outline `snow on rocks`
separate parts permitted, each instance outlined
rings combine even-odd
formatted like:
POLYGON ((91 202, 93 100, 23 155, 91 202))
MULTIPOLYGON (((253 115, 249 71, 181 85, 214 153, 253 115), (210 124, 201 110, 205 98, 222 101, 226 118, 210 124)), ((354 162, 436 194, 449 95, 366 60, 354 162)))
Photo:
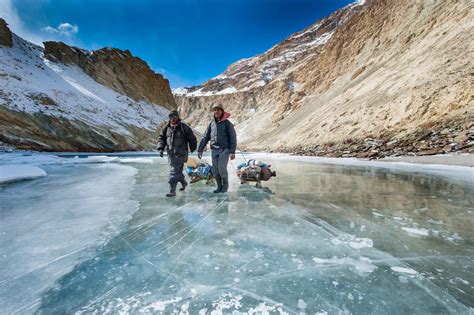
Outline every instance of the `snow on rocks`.
POLYGON ((150 130, 154 130, 162 122, 166 119, 167 110, 162 106, 132 99, 98 83, 76 66, 52 62, 44 58, 44 53, 42 48, 31 44, 15 35, 13 37, 14 44, 12 48, 0 48, 0 73, 5 75, 0 82, 0 91, 5 91, 5 97, 0 97, 0 105, 4 105, 13 110, 32 114, 40 112, 55 117, 64 117, 71 120, 78 120, 97 127, 104 126, 122 134, 129 134, 127 126, 133 126, 150 130))
POLYGON ((340 258, 335 257, 327 259, 315 257, 312 258, 313 262, 319 265, 338 266, 349 266, 353 268, 357 271, 364 273, 370 273, 376 270, 377 268, 372 262, 369 258, 361 256, 358 260, 350 257, 346 257, 340 258))
MULTIPOLYGON (((186 97, 196 97, 229 94, 251 90, 255 88, 261 87, 276 79, 289 67, 302 58, 313 51, 316 48, 325 44, 331 39, 337 28, 347 20, 336 17, 324 19, 301 31, 290 36, 284 41, 273 46, 265 52, 259 55, 253 57, 241 59, 232 64, 221 74, 211 79, 202 86, 174 89, 173 94, 186 97)), ((348 10, 348 16, 354 14, 353 10, 348 10)), ((364 0, 360 0, 352 5, 355 6, 364 0)))
POLYGON ((47 176, 47 174, 44 170, 40 168, 35 166, 25 165, 0 165, 0 184, 4 184, 23 180, 32 179, 40 177, 47 176))

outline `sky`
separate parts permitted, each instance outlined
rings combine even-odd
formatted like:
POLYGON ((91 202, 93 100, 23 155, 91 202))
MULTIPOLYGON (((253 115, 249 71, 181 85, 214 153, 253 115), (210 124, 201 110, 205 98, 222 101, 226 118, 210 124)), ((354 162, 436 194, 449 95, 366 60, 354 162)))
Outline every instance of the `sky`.
POLYGON ((290 35, 301 30, 353 1, 347 0, 152 0, 0 0, 0 16, 4 18, 16 34, 37 44, 47 40, 63 41, 68 44, 90 50, 100 49, 107 46, 130 50, 132 54, 146 61, 153 70, 162 74, 170 81, 172 88, 201 84, 224 71, 228 65, 240 59, 251 57, 264 52, 290 35))

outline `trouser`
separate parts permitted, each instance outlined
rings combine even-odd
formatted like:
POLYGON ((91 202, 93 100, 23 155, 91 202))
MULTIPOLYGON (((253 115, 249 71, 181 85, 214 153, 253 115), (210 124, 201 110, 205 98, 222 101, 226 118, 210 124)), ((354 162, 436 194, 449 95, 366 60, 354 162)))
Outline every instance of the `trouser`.
POLYGON ((171 158, 169 155, 170 170, 169 179, 168 183, 170 184, 171 188, 176 188, 178 182, 184 182, 185 178, 183 173, 184 163, 183 158, 179 158, 171 156, 171 158))
POLYGON ((227 179, 228 175, 227 168, 227 166, 229 159, 230 152, 229 149, 212 149, 212 168, 213 176, 218 179, 218 178, 227 179))

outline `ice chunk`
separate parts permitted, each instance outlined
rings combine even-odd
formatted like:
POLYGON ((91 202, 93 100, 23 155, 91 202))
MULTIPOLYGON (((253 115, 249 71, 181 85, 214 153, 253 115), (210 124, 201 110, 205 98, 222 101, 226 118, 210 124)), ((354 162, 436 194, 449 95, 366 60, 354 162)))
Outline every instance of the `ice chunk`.
POLYGON ((40 168, 35 166, 23 165, 0 165, 0 184, 10 183, 11 182, 25 180, 40 177, 46 176, 48 174, 44 170, 40 168))

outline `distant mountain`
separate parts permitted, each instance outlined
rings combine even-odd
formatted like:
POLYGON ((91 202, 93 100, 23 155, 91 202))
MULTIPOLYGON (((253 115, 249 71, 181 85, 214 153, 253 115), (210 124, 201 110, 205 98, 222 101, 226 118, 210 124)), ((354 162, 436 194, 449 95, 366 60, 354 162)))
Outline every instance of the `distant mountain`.
POLYGON ((345 23, 351 16, 360 10, 362 2, 357 2, 343 9, 337 11, 330 16, 289 37, 282 42, 274 46, 262 54, 257 56, 240 60, 231 65, 220 75, 210 80, 201 86, 174 89, 173 94, 180 96, 206 96, 228 94, 239 92, 247 91, 265 86, 281 74, 296 62, 301 60, 320 46, 325 44, 332 36, 338 27, 345 23))
POLYGON ((308 154, 342 156, 376 157, 411 153, 423 155, 456 151, 472 152, 474 144, 472 62, 474 58, 474 11, 469 1, 453 1, 366 0, 354 2, 279 43, 261 55, 241 60, 229 66, 223 73, 200 86, 181 88, 173 90, 182 115, 195 127, 203 129, 208 121, 210 105, 221 102, 232 114, 231 120, 236 124, 241 146, 255 150, 274 150, 308 154))
POLYGON ((11 33, 5 21, 0 19, 0 141, 18 148, 51 151, 104 151, 143 150, 152 148, 156 140, 157 127, 167 119, 168 109, 175 109, 176 105, 167 80, 155 73, 140 59, 132 56, 130 52, 107 48, 96 51, 88 51, 54 42, 45 42, 45 48, 34 45, 11 33))

